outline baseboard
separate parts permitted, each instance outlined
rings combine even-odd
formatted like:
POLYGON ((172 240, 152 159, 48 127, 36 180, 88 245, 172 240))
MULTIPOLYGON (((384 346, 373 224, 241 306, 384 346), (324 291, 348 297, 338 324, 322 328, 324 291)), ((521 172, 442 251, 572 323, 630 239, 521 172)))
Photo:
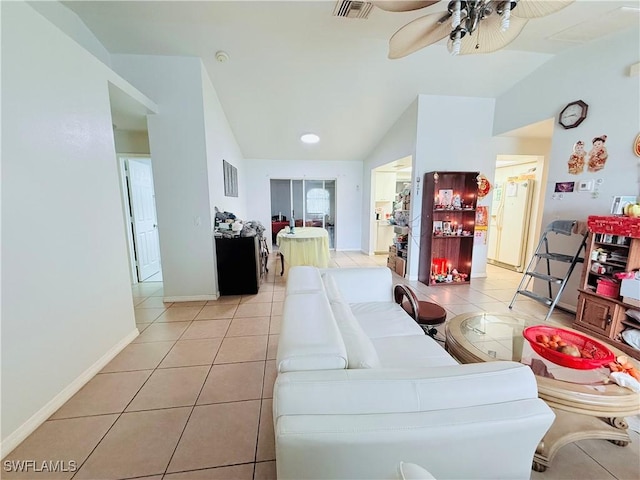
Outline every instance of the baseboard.
POLYGON ((558 302, 555 308, 567 312, 565 313, 576 314, 577 312, 577 307, 576 305, 572 305, 564 302, 558 302))
POLYGON ((183 296, 167 296, 163 297, 163 302, 178 302, 201 301, 207 301, 216 300, 220 297, 219 292, 214 295, 205 295, 183 296))
POLYGON ((139 330, 136 328, 111 348, 99 359, 59 393, 44 406, 4 440, 0 444, 0 458, 4 458, 31 434, 76 393, 133 340, 139 335, 139 330))

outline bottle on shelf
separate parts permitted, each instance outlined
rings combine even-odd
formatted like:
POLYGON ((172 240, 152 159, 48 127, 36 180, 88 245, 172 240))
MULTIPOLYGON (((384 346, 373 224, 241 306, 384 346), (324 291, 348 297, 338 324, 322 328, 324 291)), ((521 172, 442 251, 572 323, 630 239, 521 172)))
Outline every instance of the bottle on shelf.
POLYGON ((291 234, 295 233, 295 221, 293 211, 292 212, 292 213, 289 224, 289 230, 291 234))

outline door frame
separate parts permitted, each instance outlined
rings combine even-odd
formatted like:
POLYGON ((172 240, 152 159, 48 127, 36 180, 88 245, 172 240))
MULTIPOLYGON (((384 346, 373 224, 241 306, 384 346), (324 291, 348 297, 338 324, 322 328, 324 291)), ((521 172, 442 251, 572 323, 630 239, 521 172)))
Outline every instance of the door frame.
MULTIPOLYGON (((531 210, 527 235, 527 239, 524 246, 523 259, 523 264, 521 272, 525 269, 534 252, 542 231, 542 214, 544 210, 545 192, 546 179, 548 171, 548 155, 534 154, 508 153, 510 154, 496 154, 495 159, 493 177, 494 184, 497 169, 502 167, 497 166, 498 160, 503 160, 509 157, 520 161, 513 164, 519 164, 536 163, 536 171, 534 181, 534 190, 532 193, 531 210)), ((490 262, 487 255, 485 259, 486 264, 517 271, 508 267, 503 264, 490 262)), ((488 235, 496 234, 489 224, 488 235)))
MULTIPOLYGON (((333 238, 333 247, 329 249, 332 250, 337 251, 337 239, 338 195, 338 178, 314 177, 291 177, 276 176, 272 177, 269 177, 269 211, 272 212, 271 198, 272 180, 282 180, 289 181, 289 185, 290 205, 293 206, 293 181, 302 181, 302 187, 303 197, 302 201, 303 207, 303 212, 302 216, 303 222, 306 217, 306 206, 305 181, 313 181, 334 182, 334 215, 333 238)), ((291 212, 290 210, 287 214, 287 218, 290 218, 291 212)))
MULTIPOLYGON (((130 154, 120 153, 117 155, 119 170, 121 195, 123 211, 123 219, 125 223, 125 229, 127 240, 128 260, 131 284, 144 283, 139 281, 136 253, 133 229, 132 209, 129 194, 129 187, 127 181, 126 159, 131 158, 149 159, 152 162, 151 156, 147 154, 130 154)), ((159 250, 160 260, 160 265, 162 265, 162 257, 159 250)))

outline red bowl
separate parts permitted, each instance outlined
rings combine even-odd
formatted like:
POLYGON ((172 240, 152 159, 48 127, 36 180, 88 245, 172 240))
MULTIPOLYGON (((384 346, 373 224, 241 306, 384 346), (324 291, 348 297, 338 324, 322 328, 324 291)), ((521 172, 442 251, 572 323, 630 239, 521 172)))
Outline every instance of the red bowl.
POLYGON ((594 369, 615 361, 615 357, 612 351, 602 344, 586 336, 576 332, 555 327, 543 326, 538 326, 526 327, 523 331, 523 335, 529 342, 534 351, 544 358, 554 363, 565 367, 584 370, 594 369), (569 344, 574 345, 581 350, 587 350, 592 354, 593 358, 574 357, 545 346, 537 341, 536 337, 541 334, 550 337, 553 335, 559 335, 563 341, 569 344))

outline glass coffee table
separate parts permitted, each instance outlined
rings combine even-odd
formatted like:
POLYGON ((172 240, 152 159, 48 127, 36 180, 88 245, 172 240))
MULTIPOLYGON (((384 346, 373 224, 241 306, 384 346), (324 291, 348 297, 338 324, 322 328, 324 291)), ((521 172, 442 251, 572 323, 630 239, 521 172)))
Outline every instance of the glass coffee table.
MULTIPOLYGON (((517 361, 529 365, 534 372, 537 382, 539 395, 554 411, 556 418, 552 426, 540 443, 534 457, 533 470, 544 471, 550 464, 557 451, 566 444, 585 439, 606 439, 620 446, 627 446, 630 440, 627 431, 628 426, 624 417, 640 414, 640 394, 609 381, 609 369, 605 367, 592 370, 580 370, 562 367, 544 359, 535 353, 521 333, 525 327, 541 324, 536 320, 523 315, 510 314, 466 313, 455 317, 447 324, 445 346, 448 352, 461 363, 472 363, 501 360, 517 361)), ((625 354, 611 345, 606 345, 616 356, 625 354)))

